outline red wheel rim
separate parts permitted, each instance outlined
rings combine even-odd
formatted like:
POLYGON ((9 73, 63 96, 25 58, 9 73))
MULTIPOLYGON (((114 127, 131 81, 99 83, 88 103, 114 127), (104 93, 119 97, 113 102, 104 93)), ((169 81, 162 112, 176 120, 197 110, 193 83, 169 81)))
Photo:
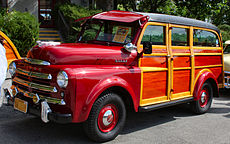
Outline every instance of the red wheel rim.
POLYGON ((112 104, 107 104, 109 105, 104 106, 101 110, 98 117, 98 126, 100 130, 100 131, 104 132, 108 132, 112 130, 113 130, 116 125, 118 121, 118 111, 116 106, 112 104))
POLYGON ((209 92, 207 88, 204 88, 201 92, 200 98, 199 102, 201 107, 203 108, 208 104, 209 96, 209 92))

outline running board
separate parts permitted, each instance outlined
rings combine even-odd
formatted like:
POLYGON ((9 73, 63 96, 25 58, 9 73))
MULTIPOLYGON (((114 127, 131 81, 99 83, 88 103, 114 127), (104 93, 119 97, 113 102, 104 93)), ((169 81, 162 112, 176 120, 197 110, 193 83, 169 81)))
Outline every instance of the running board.
POLYGON ((156 110, 157 109, 171 106, 183 103, 187 103, 193 101, 194 99, 195 98, 191 97, 189 98, 178 100, 168 102, 159 104, 156 104, 148 106, 139 107, 138 111, 141 112, 147 112, 152 110, 156 110))

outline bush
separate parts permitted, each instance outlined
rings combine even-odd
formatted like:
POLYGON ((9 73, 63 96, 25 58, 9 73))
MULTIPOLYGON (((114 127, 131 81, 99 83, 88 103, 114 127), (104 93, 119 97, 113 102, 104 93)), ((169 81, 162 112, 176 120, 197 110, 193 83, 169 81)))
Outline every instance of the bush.
POLYGON ((94 10, 86 8, 73 4, 69 3, 64 3, 66 4, 57 4, 55 7, 56 10, 55 15, 57 14, 57 10, 60 10, 62 13, 66 21, 71 29, 69 33, 69 35, 65 40, 65 42, 74 42, 76 41, 76 37, 80 30, 80 26, 82 22, 83 21, 77 22, 75 22, 75 20, 83 17, 87 17, 102 12, 101 10, 94 10))
POLYGON ((218 28, 220 29, 222 36, 223 42, 228 41, 226 40, 230 40, 230 25, 225 24, 223 25, 219 25, 218 28))
POLYGON ((38 40, 39 34, 39 24, 36 18, 30 14, 28 13, 24 13, 16 11, 13 11, 8 13, 2 12, 0 12, 0 30, 6 34, 12 41, 18 50, 21 56, 26 56, 27 53, 29 49, 36 45, 36 41, 38 40))

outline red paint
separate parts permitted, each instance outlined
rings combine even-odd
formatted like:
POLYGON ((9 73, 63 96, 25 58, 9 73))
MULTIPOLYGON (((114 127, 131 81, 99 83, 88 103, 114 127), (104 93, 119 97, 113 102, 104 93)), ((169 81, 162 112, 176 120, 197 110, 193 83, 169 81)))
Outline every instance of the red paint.
POLYGON ((214 74, 206 71, 201 74, 196 82, 193 95, 194 96, 194 100, 200 100, 201 96, 200 98, 201 95, 199 94, 201 93, 203 84, 207 81, 206 80, 210 79, 214 80, 217 88, 218 88, 218 83, 216 79, 214 74))
POLYGON ((99 130, 100 130, 105 133, 108 132, 110 132, 116 125, 118 121, 119 117, 118 110, 116 106, 112 104, 107 104, 109 105, 104 106, 101 110, 98 117, 98 124, 99 130), (103 116, 104 116, 106 112, 110 111, 112 112, 111 115, 110 114, 106 120, 107 122, 108 120, 108 125, 103 122, 103 116))
POLYGON ((108 46, 95 44, 79 43, 71 43, 69 44, 64 44, 53 46, 48 46, 36 47, 32 49, 29 53, 29 56, 34 59, 38 59, 42 60, 47 61, 54 65, 79 65, 77 64, 84 65, 130 65, 134 60, 134 59, 137 55, 137 53, 130 53, 124 50, 122 46, 108 46), (127 62, 116 62, 116 60, 127 60, 127 62))

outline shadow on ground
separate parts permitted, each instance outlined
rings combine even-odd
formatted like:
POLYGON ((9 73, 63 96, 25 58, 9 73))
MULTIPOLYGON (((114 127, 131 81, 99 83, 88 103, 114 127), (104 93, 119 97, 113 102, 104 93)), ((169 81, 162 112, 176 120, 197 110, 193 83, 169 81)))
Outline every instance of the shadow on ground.
MULTIPOLYGON (((58 144, 69 143, 67 144, 76 143, 93 143, 86 136, 82 127, 82 124, 69 124, 61 125, 63 124, 50 123, 46 124, 42 122, 39 118, 31 116, 25 116, 25 115, 8 109, 8 107, 4 107, 3 109, 10 111, 7 114, 3 115, 3 113, 0 109, 0 133, 5 133, 0 135, 1 142, 6 143, 22 143, 26 144, 35 143, 48 143, 52 144, 53 143, 58 144)), ((175 106, 144 113, 129 112, 127 118, 126 124, 121 134, 122 135, 128 134, 134 132, 163 124, 174 121, 181 118, 197 116, 192 112, 187 104, 183 104, 181 105, 175 106)), ((230 118, 230 103, 223 103, 221 102, 227 100, 230 102, 230 97, 227 97, 225 93, 224 97, 218 98, 215 101, 216 104, 221 104, 226 105, 229 107, 219 108, 214 108, 210 109, 209 113, 226 113, 225 117, 230 118)))

